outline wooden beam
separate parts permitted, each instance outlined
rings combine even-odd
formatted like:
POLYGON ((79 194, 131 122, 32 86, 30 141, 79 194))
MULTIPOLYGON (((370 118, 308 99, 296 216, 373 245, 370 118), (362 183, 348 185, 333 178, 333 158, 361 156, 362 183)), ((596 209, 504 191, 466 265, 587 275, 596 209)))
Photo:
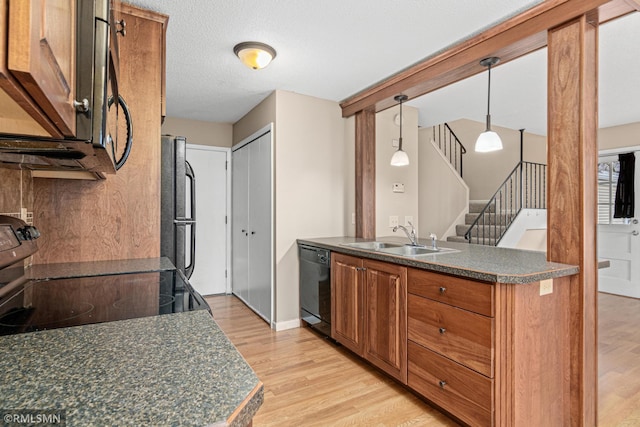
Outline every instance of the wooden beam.
POLYGON ((371 109, 358 112, 355 116, 355 171, 356 175, 355 180, 356 204, 356 237, 372 239, 376 237, 375 192, 375 112, 371 109))
POLYGON ((393 97, 402 92, 412 99, 487 70, 478 63, 483 58, 490 56, 497 56, 501 58, 500 65, 547 46, 547 30, 591 11, 602 8, 602 19, 610 20, 634 11, 639 0, 550 0, 541 3, 522 13, 468 40, 462 42, 436 55, 422 61, 345 100, 341 104, 343 117, 349 117, 362 110, 372 108, 378 112, 397 104, 393 97))
POLYGON ((548 46, 548 215, 547 254, 549 261, 579 265, 580 273, 570 278, 571 305, 570 344, 571 369, 570 376, 570 404, 571 426, 595 426, 597 422, 597 261, 596 245, 597 175, 597 107, 598 17, 584 15, 579 18, 549 31, 548 46))

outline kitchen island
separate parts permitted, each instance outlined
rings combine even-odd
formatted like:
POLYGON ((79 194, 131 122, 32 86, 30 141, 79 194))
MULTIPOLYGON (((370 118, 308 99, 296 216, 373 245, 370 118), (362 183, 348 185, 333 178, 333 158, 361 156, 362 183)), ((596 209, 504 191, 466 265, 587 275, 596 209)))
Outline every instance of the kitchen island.
POLYGON ((263 399, 263 385, 206 310, 199 310, 34 332, 0 337, 0 370, 2 374, 0 385, 0 408, 10 415, 26 411, 62 410, 68 426, 145 426, 249 426, 263 399))
MULTIPOLYGON (((380 251, 357 248, 349 245, 355 243, 364 242, 368 240, 349 237, 330 237, 324 238, 298 239, 298 243, 327 249, 336 252, 382 261, 473 279, 498 283, 523 284, 576 274, 580 271, 578 266, 547 262, 545 254, 541 252, 520 250, 453 242, 437 242, 438 247, 456 250, 452 252, 447 252, 410 257, 394 255, 380 251)), ((375 240, 403 245, 409 241, 405 238, 395 237, 386 237, 375 240)), ((420 239, 420 243, 428 247, 432 244, 429 239, 420 239)))
POLYGON ((544 253, 450 242, 436 242, 437 252, 430 240, 421 240, 422 248, 406 245, 407 239, 397 237, 381 238, 374 242, 348 237, 298 239, 298 244, 330 250, 330 337, 465 424, 477 426, 520 425, 569 425, 571 415, 569 411, 571 354, 570 325, 570 278, 579 272, 578 266, 548 262, 544 253))

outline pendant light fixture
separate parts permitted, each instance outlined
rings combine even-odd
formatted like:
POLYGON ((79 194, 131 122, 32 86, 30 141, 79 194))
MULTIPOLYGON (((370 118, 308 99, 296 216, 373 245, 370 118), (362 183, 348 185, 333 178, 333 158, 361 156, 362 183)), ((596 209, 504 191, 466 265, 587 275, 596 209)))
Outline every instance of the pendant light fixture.
POLYGON ((408 156, 406 152, 402 150, 402 128, 403 124, 402 111, 402 103, 409 98, 405 95, 398 95, 394 97, 395 101, 399 102, 400 107, 399 118, 399 124, 400 128, 398 149, 393 155, 391 159, 391 166, 405 166, 409 165, 409 160, 408 156))
POLYGON ((488 90, 487 105, 486 126, 486 130, 480 134, 476 141, 475 148, 475 152, 488 152, 500 150, 503 148, 502 142, 498 134, 491 130, 490 103, 491 83, 491 67, 499 62, 499 57, 489 57, 480 61, 480 65, 484 66, 488 68, 488 90))
POLYGON ((251 41, 253 42, 243 42, 236 45, 233 50, 236 55, 241 61, 244 64, 250 68, 255 69, 261 69, 267 66, 276 56, 276 50, 267 44, 251 41))

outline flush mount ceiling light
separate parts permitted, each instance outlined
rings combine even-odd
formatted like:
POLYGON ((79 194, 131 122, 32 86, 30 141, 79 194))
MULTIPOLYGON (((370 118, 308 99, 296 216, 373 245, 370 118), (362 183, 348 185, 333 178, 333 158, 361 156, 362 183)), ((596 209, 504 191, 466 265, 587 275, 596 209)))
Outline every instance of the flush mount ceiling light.
POLYGON ((395 101, 399 102, 400 108, 399 117, 399 121, 398 119, 400 129, 398 150, 394 153, 391 159, 391 166, 405 166, 409 165, 409 160, 408 156, 406 152, 402 150, 402 127, 403 123, 402 116, 402 103, 409 98, 405 95, 398 95, 394 97, 395 101))
POLYGON ((236 55, 241 61, 244 64, 250 68, 255 69, 261 69, 266 67, 276 56, 276 52, 274 48, 266 44, 258 42, 243 42, 236 45, 233 50, 236 55))
POLYGON ((487 105, 486 126, 486 130, 482 133, 481 133, 476 141, 475 148, 475 152, 488 152, 500 150, 503 148, 502 142, 498 134, 491 130, 490 103, 491 68, 494 65, 498 63, 500 59, 497 57, 489 57, 480 61, 480 65, 484 66, 488 68, 488 90, 487 105))

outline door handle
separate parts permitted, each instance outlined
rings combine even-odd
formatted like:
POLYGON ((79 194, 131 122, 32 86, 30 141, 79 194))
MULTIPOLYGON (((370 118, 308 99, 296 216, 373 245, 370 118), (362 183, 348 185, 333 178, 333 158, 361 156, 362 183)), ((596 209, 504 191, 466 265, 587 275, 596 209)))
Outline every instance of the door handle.
POLYGON ((639 223, 638 219, 633 219, 632 221, 632 225, 633 224, 635 225, 639 223))
POLYGON ((638 236, 640 233, 639 231, 635 230, 630 233, 634 236, 638 236))

